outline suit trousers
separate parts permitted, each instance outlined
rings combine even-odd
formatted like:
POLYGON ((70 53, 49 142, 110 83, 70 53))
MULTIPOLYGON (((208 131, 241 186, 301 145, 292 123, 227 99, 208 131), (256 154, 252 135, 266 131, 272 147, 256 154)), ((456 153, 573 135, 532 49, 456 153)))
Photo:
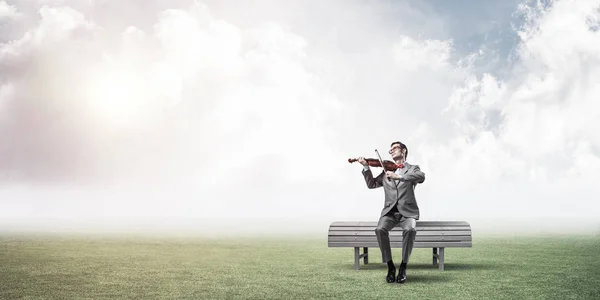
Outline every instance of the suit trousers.
POLYGON ((403 217, 395 208, 394 211, 387 214, 381 217, 375 230, 378 242, 382 255, 383 263, 386 263, 392 259, 392 255, 389 235, 389 231, 398 225, 403 229, 402 238, 402 258, 403 262, 408 263, 413 247, 416 235, 416 222, 415 218, 411 218, 403 217))

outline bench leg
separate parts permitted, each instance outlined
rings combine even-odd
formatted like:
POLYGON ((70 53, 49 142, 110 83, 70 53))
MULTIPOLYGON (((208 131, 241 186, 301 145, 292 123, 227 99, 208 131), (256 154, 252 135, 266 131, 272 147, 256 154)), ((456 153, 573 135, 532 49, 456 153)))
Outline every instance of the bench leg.
POLYGON ((444 269, 444 247, 440 247, 442 248, 439 248, 439 262, 440 260, 439 268, 442 272, 444 269))
POLYGON ((438 256, 437 250, 438 250, 437 248, 433 248, 433 265, 436 265, 437 264, 438 256))
POLYGON ((360 254, 360 247, 354 247, 354 269, 357 270, 359 269, 360 265, 360 259, 363 259, 364 257, 364 263, 367 264, 368 264, 368 247, 363 247, 364 254, 360 254))
POLYGON ((354 247, 354 269, 357 270, 359 269, 360 260, 359 247, 354 247))

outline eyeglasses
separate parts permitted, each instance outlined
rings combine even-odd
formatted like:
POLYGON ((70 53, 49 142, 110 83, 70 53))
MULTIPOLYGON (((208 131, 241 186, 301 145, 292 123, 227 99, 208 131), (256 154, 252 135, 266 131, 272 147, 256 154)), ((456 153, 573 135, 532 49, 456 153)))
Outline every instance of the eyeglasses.
POLYGON ((392 154, 393 151, 397 149, 401 149, 401 146, 397 145, 396 145, 389 150, 389 154, 392 154))

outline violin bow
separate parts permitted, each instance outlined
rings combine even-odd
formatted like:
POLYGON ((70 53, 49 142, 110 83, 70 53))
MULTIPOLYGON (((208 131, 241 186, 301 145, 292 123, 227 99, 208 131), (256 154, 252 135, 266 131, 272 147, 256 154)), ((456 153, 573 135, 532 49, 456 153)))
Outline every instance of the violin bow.
MULTIPOLYGON (((386 172, 385 167, 385 166, 377 149, 375 149, 375 151, 377 155, 381 165, 384 173, 386 172)), ((390 178, 387 179, 390 181, 392 181, 392 179, 390 178)))

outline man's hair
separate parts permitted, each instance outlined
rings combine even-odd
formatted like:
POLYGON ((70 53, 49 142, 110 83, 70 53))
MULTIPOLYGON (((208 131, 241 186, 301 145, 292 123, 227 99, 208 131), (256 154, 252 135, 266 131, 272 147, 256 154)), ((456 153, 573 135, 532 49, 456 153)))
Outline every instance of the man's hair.
POLYGON ((408 155, 408 149, 406 145, 399 141, 394 141, 396 142, 391 143, 390 147, 393 147, 393 145, 398 144, 399 144, 401 148, 402 149, 400 150, 405 149, 405 159, 407 159, 408 155))

